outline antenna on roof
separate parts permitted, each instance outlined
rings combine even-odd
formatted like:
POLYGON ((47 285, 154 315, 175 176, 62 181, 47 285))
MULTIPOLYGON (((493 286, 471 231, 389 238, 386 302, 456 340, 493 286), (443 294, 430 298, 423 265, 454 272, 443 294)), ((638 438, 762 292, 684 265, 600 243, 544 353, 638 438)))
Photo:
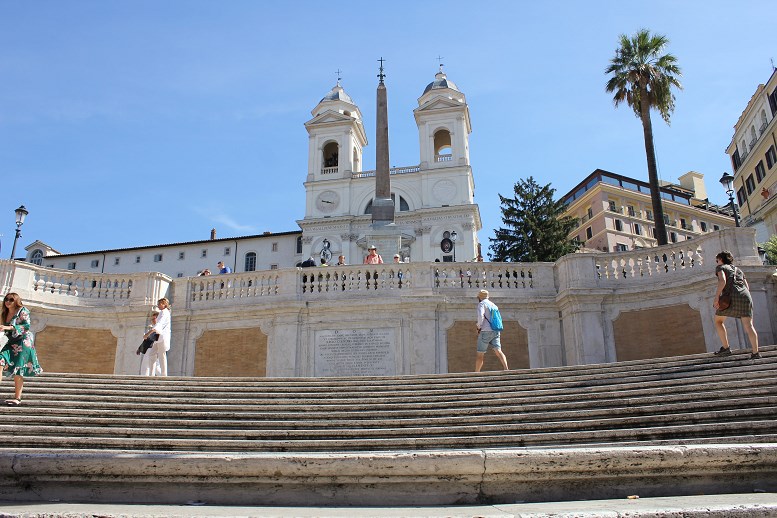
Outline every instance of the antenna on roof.
POLYGON ((772 58, 770 58, 770 60, 773 71, 777 70, 777 66, 776 68, 774 64, 774 59, 772 58))
POLYGON ((337 86, 340 86, 341 76, 342 71, 338 68, 337 72, 336 70, 337 82, 337 86))

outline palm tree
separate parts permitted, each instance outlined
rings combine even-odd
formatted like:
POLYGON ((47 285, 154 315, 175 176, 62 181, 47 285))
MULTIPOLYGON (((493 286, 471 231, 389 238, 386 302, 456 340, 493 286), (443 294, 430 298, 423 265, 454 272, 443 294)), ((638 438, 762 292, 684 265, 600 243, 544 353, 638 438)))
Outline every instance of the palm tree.
POLYGON ((683 89, 678 78, 682 75, 675 56, 662 53, 669 40, 664 35, 652 34, 644 28, 630 38, 625 35, 620 35, 620 45, 605 72, 611 76, 606 85, 606 91, 614 94, 613 100, 616 107, 624 101, 633 109, 635 114, 642 121, 647 161, 650 189, 655 222, 656 238, 659 245, 667 244, 667 235, 658 179, 650 109, 657 109, 665 122, 670 125, 670 116, 674 109, 674 95, 671 90, 672 86, 683 89))

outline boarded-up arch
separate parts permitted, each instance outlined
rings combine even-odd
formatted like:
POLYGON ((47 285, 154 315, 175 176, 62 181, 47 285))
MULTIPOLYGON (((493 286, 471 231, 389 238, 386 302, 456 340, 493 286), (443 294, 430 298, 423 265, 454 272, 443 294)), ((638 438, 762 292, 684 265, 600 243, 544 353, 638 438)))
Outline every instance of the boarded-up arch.
POLYGON ((266 376, 267 342, 267 335, 263 334, 259 328, 246 328, 242 329, 208 330, 196 341, 194 376, 229 377, 262 377, 266 376))
POLYGON ((76 373, 81 374, 114 374, 115 370, 116 351, 118 342, 110 330, 47 326, 35 335, 35 345, 39 361, 44 372, 76 373))
MULTIPOLYGON (((447 331, 447 342, 448 372, 473 372, 475 363, 477 343, 477 334, 474 321, 457 321, 447 331)), ((528 332, 517 323, 505 321, 503 330, 500 339, 502 350, 507 359, 510 369, 522 369, 529 368, 528 337, 528 332)), ((502 366, 493 352, 489 350, 486 354, 482 371, 495 371, 502 370, 502 366)))
POLYGON ((613 322, 614 342, 618 361, 634 360, 703 353, 706 349, 702 323, 700 313, 687 305, 677 305, 621 312, 613 322))

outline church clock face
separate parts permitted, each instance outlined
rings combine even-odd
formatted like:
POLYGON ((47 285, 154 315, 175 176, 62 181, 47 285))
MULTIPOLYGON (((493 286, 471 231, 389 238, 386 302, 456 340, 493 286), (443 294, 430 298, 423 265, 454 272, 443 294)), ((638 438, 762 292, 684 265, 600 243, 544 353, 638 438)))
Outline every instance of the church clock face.
POLYGON ((339 195, 334 191, 329 190, 323 192, 319 194, 316 200, 316 205, 319 211, 324 212, 332 212, 338 207, 339 203, 339 195))

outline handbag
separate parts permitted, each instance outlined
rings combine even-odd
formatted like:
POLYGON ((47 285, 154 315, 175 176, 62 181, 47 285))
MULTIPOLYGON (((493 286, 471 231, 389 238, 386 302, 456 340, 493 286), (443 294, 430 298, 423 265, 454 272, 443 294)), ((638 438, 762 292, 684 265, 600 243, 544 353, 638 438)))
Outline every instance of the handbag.
POLYGON ((153 343, 159 340, 159 333, 152 333, 148 338, 144 339, 138 349, 139 354, 145 354, 149 348, 153 347, 153 343))
POLYGON ((724 291, 721 294, 718 299, 718 310, 725 310, 729 308, 732 302, 731 298, 731 294, 724 291))

